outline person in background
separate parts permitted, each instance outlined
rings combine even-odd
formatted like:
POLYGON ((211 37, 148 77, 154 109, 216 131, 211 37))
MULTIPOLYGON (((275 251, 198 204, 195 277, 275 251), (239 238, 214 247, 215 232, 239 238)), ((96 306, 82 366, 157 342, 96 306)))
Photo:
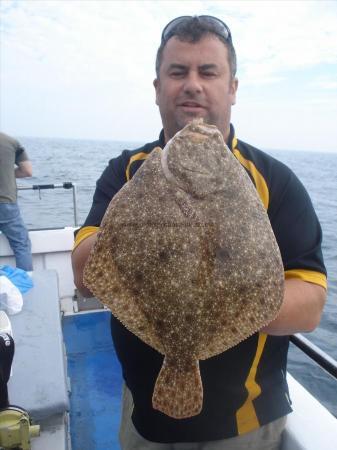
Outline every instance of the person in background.
POLYGON ((121 449, 126 450, 197 450, 244 449, 267 450, 279 449, 287 415, 292 410, 286 378, 289 334, 312 331, 319 323, 326 296, 327 278, 321 250, 321 228, 309 197, 304 187, 290 169, 265 153, 238 139, 230 122, 231 108, 235 103, 238 84, 236 76, 236 56, 229 27, 219 19, 211 16, 182 16, 173 20, 164 28, 157 54, 155 87, 156 101, 160 111, 163 127, 158 140, 132 151, 126 150, 118 157, 111 160, 97 183, 92 206, 86 221, 76 235, 72 258, 75 284, 84 295, 91 295, 83 283, 83 269, 96 238, 102 219, 111 199, 132 177, 155 147, 163 147, 180 130, 194 118, 203 118, 205 122, 217 126, 229 148, 248 173, 267 211, 282 257, 285 274, 285 290, 283 303, 277 318, 264 328, 238 345, 219 355, 199 362, 204 392, 203 409, 199 415, 181 420, 173 419, 153 409, 151 399, 154 385, 163 361, 163 357, 131 333, 112 315, 111 322, 112 337, 122 368, 125 384, 120 435, 121 449))
POLYGON ((18 141, 3 133, 0 133, 0 230, 7 238, 10 246, 14 253, 17 267, 27 271, 33 271, 31 248, 31 243, 29 237, 28 232, 22 219, 17 201, 17 193, 16 178, 32 177, 32 165, 25 150, 18 141))

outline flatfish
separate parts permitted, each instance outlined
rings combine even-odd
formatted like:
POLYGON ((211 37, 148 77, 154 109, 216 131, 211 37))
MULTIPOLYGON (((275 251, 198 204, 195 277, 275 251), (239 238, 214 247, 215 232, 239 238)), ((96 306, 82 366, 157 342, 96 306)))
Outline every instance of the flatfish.
POLYGON ((192 122, 174 136, 163 149, 155 148, 133 177, 112 199, 103 219, 97 239, 84 270, 84 283, 132 333, 165 356, 162 367, 155 383, 152 401, 153 407, 174 418, 181 419, 200 414, 203 402, 203 389, 198 362, 221 353, 238 344, 275 318, 282 303, 284 290, 284 273, 280 253, 265 209, 249 176, 225 144, 222 136, 216 127, 198 120, 192 122))

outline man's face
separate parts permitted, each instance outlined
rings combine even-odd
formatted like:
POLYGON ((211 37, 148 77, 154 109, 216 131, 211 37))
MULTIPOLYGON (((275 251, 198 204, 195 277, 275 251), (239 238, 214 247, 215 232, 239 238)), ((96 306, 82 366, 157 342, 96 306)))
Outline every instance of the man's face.
POLYGON ((229 130, 231 107, 235 103, 237 86, 237 79, 232 79, 229 66, 227 48, 216 36, 207 35, 198 42, 194 43, 185 42, 173 37, 168 41, 163 51, 162 60, 158 79, 154 80, 154 84, 156 92, 156 102, 159 107, 165 134, 166 141, 173 137, 176 133, 195 118, 204 118, 205 122, 216 126, 222 133, 225 140, 229 137, 229 130))

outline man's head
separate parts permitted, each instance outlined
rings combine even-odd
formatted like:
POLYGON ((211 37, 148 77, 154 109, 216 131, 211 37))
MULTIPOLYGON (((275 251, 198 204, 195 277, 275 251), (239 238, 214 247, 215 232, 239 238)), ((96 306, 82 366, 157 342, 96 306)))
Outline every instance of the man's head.
POLYGON ((169 22, 163 30, 161 38, 161 43, 158 49, 156 59, 156 74, 158 79, 161 65, 163 51, 167 42, 171 37, 175 36, 181 40, 193 43, 200 41, 201 38, 208 34, 216 35, 224 44, 227 48, 228 52, 228 61, 233 79, 235 77, 237 69, 236 53, 233 45, 230 31, 226 24, 217 18, 212 16, 181 16, 169 22))
POLYGON ((195 118, 201 117, 208 123, 217 126, 226 140, 228 138, 231 107, 235 102, 237 86, 236 71, 236 57, 229 29, 223 22, 216 18, 209 16, 184 16, 173 20, 163 29, 161 45, 158 50, 156 64, 157 77, 154 81, 156 92, 156 102, 159 107, 162 119, 166 142, 188 123, 195 118))

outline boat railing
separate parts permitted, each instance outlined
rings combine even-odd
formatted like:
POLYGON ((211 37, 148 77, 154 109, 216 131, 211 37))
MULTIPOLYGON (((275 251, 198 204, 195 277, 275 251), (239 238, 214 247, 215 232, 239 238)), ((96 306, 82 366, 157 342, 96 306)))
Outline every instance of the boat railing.
POLYGON ((39 196, 41 190, 54 189, 72 189, 73 211, 74 222, 74 226, 77 227, 78 225, 78 217, 77 194, 77 188, 75 183, 71 182, 62 182, 64 183, 56 184, 37 184, 24 186, 22 185, 17 188, 19 191, 24 190, 35 190, 39 191, 39 196))
POLYGON ((295 334, 290 336, 290 341, 298 348, 304 353, 308 356, 333 377, 337 380, 337 361, 335 360, 301 334, 295 334))

